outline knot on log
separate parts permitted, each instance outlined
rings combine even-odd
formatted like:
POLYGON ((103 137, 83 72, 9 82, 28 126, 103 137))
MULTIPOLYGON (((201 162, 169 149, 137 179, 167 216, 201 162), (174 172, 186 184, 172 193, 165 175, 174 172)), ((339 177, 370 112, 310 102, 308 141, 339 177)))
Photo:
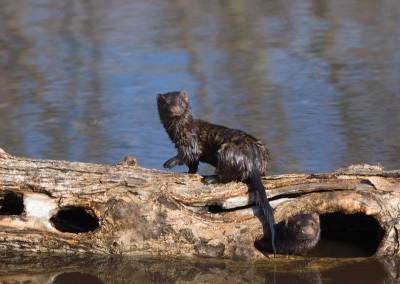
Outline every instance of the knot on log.
POLYGON ((138 162, 136 158, 132 156, 128 155, 126 156, 124 156, 123 160, 119 163, 117 165, 129 167, 134 167, 138 166, 138 162))

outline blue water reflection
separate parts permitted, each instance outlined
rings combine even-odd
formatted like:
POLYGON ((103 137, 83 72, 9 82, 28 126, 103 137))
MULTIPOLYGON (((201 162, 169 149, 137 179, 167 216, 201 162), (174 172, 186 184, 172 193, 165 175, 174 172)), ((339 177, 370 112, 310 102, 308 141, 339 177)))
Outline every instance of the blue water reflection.
POLYGON ((192 108, 196 116, 214 122, 246 130, 265 141, 269 145, 273 158, 271 172, 278 173, 293 171, 327 171, 356 162, 381 163, 388 168, 398 168, 400 155, 400 48, 400 4, 395 1, 260 1, 102 1, 59 1, 39 0, 19 2, 2 1, 0 16, 0 146, 14 154, 39 158, 114 163, 127 154, 137 156, 142 167, 160 168, 164 160, 174 154, 174 150, 159 122, 155 102, 155 94, 185 88, 191 95, 192 108))

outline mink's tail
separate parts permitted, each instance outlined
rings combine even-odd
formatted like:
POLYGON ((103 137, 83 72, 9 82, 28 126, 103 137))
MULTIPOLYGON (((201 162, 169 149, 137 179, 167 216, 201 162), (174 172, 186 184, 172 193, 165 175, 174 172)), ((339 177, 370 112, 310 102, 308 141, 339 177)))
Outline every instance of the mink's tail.
POLYGON ((269 235, 271 242, 271 247, 274 254, 276 254, 275 237, 275 221, 272 208, 268 200, 265 190, 265 188, 261 180, 261 174, 255 173, 249 178, 250 184, 250 189, 256 192, 259 201, 259 205, 261 209, 263 223, 263 227, 268 229, 269 235))

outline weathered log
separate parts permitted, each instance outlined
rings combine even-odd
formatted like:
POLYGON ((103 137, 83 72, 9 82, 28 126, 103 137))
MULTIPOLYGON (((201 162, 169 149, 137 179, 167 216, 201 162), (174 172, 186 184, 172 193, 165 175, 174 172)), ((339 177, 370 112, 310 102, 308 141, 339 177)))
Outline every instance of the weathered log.
MULTIPOLYGON (((144 255, 178 255, 257 259, 266 257, 255 248, 254 242, 262 236, 262 228, 257 216, 258 211, 254 196, 249 194, 246 184, 233 182, 228 184, 204 185, 201 176, 166 172, 139 167, 134 159, 128 159, 117 165, 105 165, 64 161, 36 160, 12 156, 0 150, 0 250, 52 252, 57 253, 78 253, 144 255)), ((264 177, 264 183, 278 222, 299 213, 317 213, 327 218, 320 225, 334 221, 336 227, 346 220, 347 215, 339 216, 331 213, 338 212, 376 220, 377 227, 373 227, 377 241, 372 253, 378 255, 393 255, 400 254, 399 238, 400 214, 400 171, 384 171, 380 166, 356 165, 330 173, 316 174, 289 174, 264 177)))

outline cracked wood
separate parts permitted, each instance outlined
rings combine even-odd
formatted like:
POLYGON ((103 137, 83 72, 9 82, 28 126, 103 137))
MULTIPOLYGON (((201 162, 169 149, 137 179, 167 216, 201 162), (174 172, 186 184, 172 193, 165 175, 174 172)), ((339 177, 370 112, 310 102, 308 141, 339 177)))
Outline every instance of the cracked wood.
MULTIPOLYGON (((24 211, 18 215, 6 214, 0 215, 0 250, 31 251, 62 253, 80 253, 142 255, 175 255, 219 257, 246 259, 257 259, 266 257, 254 247, 254 241, 263 236, 254 195, 249 194, 246 184, 233 182, 228 184, 204 185, 199 175, 194 175, 164 172, 140 167, 134 158, 128 158, 116 165, 106 165, 63 161, 37 160, 12 156, 0 149, 0 206, 6 206, 6 195, 18 203, 18 195, 22 196, 24 211), (83 233, 63 232, 57 229, 50 219, 57 215, 63 223, 73 222, 73 216, 81 211, 98 221, 98 228, 83 233), (65 220, 57 214, 63 208, 68 213, 65 220), (221 211, 212 213, 209 206, 217 206, 221 211)), ((394 255, 400 253, 398 234, 400 211, 400 171, 384 171, 380 166, 354 165, 331 173, 315 174, 289 174, 264 177, 263 181, 266 187, 277 222, 301 212, 323 214, 337 211, 350 214, 360 212, 375 218, 386 233, 377 251, 376 255, 394 255)), ((72 227, 79 224, 65 224, 72 227)))

